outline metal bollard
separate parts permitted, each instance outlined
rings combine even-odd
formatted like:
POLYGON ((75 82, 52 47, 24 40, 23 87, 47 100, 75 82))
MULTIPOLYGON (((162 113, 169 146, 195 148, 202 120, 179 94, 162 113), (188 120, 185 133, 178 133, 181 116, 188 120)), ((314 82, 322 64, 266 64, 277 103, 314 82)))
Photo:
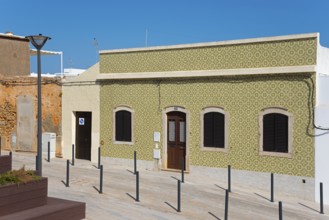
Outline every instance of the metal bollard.
POLYGON ((136 171, 136 201, 139 202, 139 173, 140 172, 136 171))
POLYGON ((98 169, 100 169, 100 168, 101 164, 100 166, 101 160, 101 149, 99 146, 98 151, 98 169))
POLYGON ((182 162, 181 175, 181 182, 184 183, 184 174, 185 164, 185 160, 183 157, 182 162))
POLYGON ((10 151, 9 154, 10 158, 12 158, 12 151, 10 151))
POLYGON ((103 165, 100 165, 100 186, 99 193, 102 194, 103 192, 103 165))
POLYGON ((69 167, 70 163, 68 159, 67 161, 67 165, 66 174, 66 187, 69 187, 69 167))
POLYGON ((228 192, 231 192, 231 165, 228 165, 228 192))
POLYGON ((38 167, 38 155, 36 155, 36 164, 35 162, 36 166, 35 169, 37 173, 38 167))
POLYGON ((74 166, 74 144, 72 144, 72 166, 74 166))
POLYGON ((134 173, 136 176, 137 168, 137 160, 136 162, 137 158, 137 153, 138 152, 134 151, 134 173))
POLYGON ((181 181, 179 180, 177 180, 177 184, 178 182, 177 187, 177 212, 181 212, 181 181))
POLYGON ((224 219, 227 220, 228 220, 228 211, 229 197, 229 190, 226 190, 225 193, 225 215, 224 219))
POLYGON ((320 214, 324 214, 323 201, 323 184, 324 183, 320 182, 320 214))
POLYGON ((48 162, 50 162, 50 142, 48 142, 48 162))
POLYGON ((274 202, 274 175, 275 174, 271 173, 271 202, 274 202))
POLYGON ((279 206, 279 220, 283 220, 282 207, 282 203, 280 200, 278 204, 279 206))

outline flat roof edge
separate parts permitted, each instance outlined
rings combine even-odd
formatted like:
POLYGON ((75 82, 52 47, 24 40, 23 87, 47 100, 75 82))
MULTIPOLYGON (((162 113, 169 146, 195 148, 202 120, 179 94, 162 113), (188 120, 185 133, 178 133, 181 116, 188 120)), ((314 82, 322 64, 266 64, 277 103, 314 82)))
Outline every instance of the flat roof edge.
POLYGON ((317 70, 315 65, 307 65, 305 66, 296 66, 274 67, 255 68, 241 69, 232 69, 210 70, 188 71, 179 71, 161 72, 127 73, 103 73, 98 75, 96 80, 113 80, 136 79, 148 79, 171 78, 185 78, 204 77, 227 76, 257 75, 271 74, 308 73, 315 73, 317 70))
POLYGON ((319 33, 309 33, 305 34, 297 34, 291 35, 277 36, 267 37, 253 38, 234 40, 230 40, 213 42, 203 43, 183 44, 164 46, 145 47, 139 48, 116 49, 110 50, 100 50, 98 54, 118 53, 135 52, 147 51, 164 50, 192 48, 203 47, 219 46, 226 45, 245 44, 252 43, 268 42, 279 41, 301 39, 315 38, 319 38, 319 33))

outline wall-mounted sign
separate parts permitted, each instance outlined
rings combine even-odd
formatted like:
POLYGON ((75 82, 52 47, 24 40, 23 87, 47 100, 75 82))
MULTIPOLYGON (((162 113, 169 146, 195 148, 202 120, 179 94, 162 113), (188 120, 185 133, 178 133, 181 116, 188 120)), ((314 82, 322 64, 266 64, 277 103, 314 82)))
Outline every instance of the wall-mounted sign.
POLYGON ((154 142, 160 142, 160 132, 154 132, 154 142))
POLYGON ((84 125, 85 123, 85 118, 79 118, 79 125, 84 125))

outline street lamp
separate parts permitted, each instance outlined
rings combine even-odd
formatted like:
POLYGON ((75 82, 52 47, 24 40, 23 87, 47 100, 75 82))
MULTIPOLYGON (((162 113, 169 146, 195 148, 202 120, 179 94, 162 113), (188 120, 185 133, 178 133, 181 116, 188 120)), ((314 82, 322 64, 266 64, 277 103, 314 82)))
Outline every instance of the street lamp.
POLYGON ((37 35, 27 36, 26 35, 27 40, 28 38, 32 44, 37 50, 37 55, 38 75, 38 116, 37 137, 37 149, 36 170, 41 177, 42 175, 42 118, 41 97, 41 56, 40 51, 41 49, 47 41, 48 39, 50 40, 51 38, 46 36, 42 36, 42 34, 37 35))

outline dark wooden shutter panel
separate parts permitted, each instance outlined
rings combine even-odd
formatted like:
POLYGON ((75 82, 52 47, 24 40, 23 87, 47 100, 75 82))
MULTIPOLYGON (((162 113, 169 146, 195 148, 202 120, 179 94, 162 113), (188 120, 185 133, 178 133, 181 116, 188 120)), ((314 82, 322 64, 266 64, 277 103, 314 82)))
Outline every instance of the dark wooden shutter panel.
POLYGON ((265 151, 278 152, 282 152, 287 153, 288 151, 288 116, 282 114, 274 113, 270 113, 272 114, 268 114, 263 117, 263 150, 265 151))
POLYGON ((274 141, 275 137, 275 115, 273 114, 268 114, 263 117, 263 150, 266 151, 274 151, 275 149, 274 141))
POLYGON ((224 114, 219 113, 215 112, 210 112, 205 114, 204 115, 204 146, 207 147, 213 147, 224 148, 225 146, 225 118, 224 114))
POLYGON ((116 120, 115 123, 116 123, 115 126, 115 140, 118 141, 122 141, 123 139, 123 111, 118 111, 117 113, 116 111, 115 120, 116 120))
POLYGON ((225 126, 224 115, 220 113, 213 113, 213 129, 214 127, 213 146, 215 147, 224 148, 225 132, 225 126))
POLYGON ((279 152, 283 152, 287 153, 288 151, 288 116, 280 114, 276 114, 275 123, 275 139, 276 151, 279 152))
POLYGON ((124 141, 129 141, 130 143, 131 139, 132 130, 131 125, 131 112, 125 111, 124 112, 124 121, 123 125, 124 129, 124 141))
POLYGON ((132 133, 131 120, 131 112, 123 110, 121 111, 116 112, 115 118, 116 122, 115 127, 116 128, 115 133, 115 140, 118 141, 125 141, 130 142, 131 140, 132 133))
POLYGON ((213 144, 213 117, 211 113, 206 113, 208 114, 204 114, 204 146, 209 147, 211 147, 213 144))

